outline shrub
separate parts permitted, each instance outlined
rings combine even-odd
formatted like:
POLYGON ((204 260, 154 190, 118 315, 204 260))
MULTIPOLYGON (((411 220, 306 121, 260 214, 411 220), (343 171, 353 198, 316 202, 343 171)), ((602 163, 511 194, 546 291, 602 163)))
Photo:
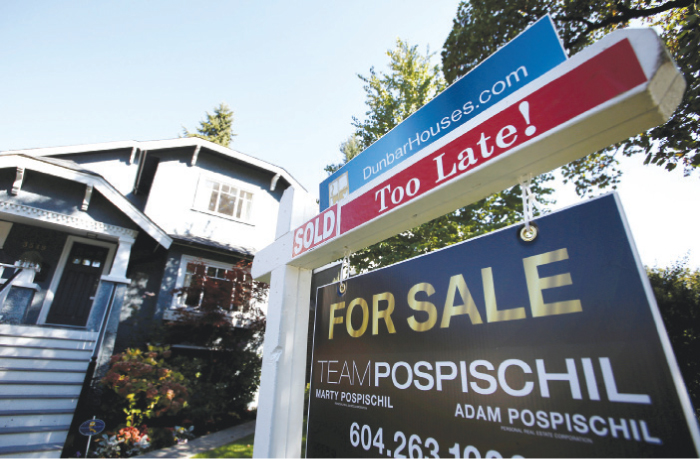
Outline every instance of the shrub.
POLYGON ((112 357, 110 369, 101 381, 102 392, 101 399, 102 416, 108 427, 117 427, 99 439, 96 454, 102 457, 124 457, 185 442, 197 435, 231 426, 254 415, 247 408, 257 392, 262 360, 259 352, 266 319, 258 306, 265 299, 267 286, 253 281, 249 273, 249 263, 241 263, 226 272, 226 279, 207 277, 203 267, 193 267, 193 275, 188 287, 177 291, 187 297, 190 307, 181 311, 178 321, 169 322, 159 331, 154 331, 152 338, 165 343, 191 345, 195 347, 171 349, 148 344, 146 351, 129 349, 112 357), (149 427, 141 425, 147 419, 149 427))
POLYGON ((250 262, 241 262, 225 271, 225 279, 209 277, 204 264, 192 264, 188 269, 192 274, 189 286, 175 291, 196 305, 181 311, 178 320, 165 324, 164 339, 167 343, 189 345, 195 349, 178 349, 179 356, 171 358, 170 363, 182 372, 190 383, 191 392, 190 405, 185 412, 186 416, 193 421, 198 433, 230 426, 251 415, 247 408, 254 398, 258 388, 262 361, 260 350, 266 318, 258 306, 266 299, 268 285, 253 281, 250 275, 250 262))
POLYGON ((106 388, 111 390, 118 395, 123 404, 122 410, 126 415, 126 427, 134 427, 140 425, 144 419, 176 414, 187 405, 189 394, 184 375, 166 366, 164 358, 170 356, 170 351, 165 347, 159 347, 148 345, 147 353, 137 349, 128 349, 123 353, 114 355, 111 360, 111 367, 101 382, 106 388))
POLYGON ((197 435, 231 426, 251 417, 247 407, 254 399, 259 383, 261 360, 257 353, 249 350, 242 350, 238 352, 230 352, 214 350, 197 351, 198 357, 193 357, 183 354, 172 361, 191 382, 192 395, 188 406, 182 414, 192 421, 197 430, 197 435))
POLYGON ((648 271, 650 281, 681 372, 695 410, 696 417, 700 422, 700 355, 698 351, 700 347, 700 270, 687 268, 687 260, 681 260, 669 267, 661 269, 655 268, 648 271))
POLYGON ((119 429, 117 433, 112 435, 104 434, 96 441, 98 445, 94 452, 94 456, 102 458, 114 458, 129 457, 141 454, 147 451, 150 446, 150 440, 146 432, 145 426, 140 429, 130 426, 119 429))

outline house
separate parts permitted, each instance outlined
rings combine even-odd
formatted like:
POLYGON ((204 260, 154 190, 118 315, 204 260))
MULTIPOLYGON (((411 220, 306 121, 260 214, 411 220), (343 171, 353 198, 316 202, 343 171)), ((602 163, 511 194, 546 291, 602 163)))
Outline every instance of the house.
POLYGON ((284 169, 196 137, 150 142, 120 142, 0 152, 0 456, 56 456, 60 454, 90 364, 103 372, 113 351, 142 342, 157 323, 176 317, 179 309, 196 307, 201 298, 174 294, 175 289, 188 286, 194 267, 205 267, 208 276, 226 281, 226 271, 240 259, 251 260, 257 251, 274 241, 279 204, 285 189, 304 190, 284 169))

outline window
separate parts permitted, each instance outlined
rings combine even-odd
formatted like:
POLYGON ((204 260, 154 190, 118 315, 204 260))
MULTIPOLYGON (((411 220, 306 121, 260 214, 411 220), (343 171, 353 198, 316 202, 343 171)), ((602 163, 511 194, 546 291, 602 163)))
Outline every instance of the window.
POLYGON ((200 210, 230 217, 247 222, 251 220, 253 197, 253 193, 242 189, 238 186, 202 177, 200 180, 200 185, 196 202, 195 207, 200 210))
POLYGON ((179 321, 183 312, 196 315, 212 311, 221 312, 230 319, 235 327, 247 328, 259 321, 261 312, 265 312, 265 302, 260 291, 261 287, 256 287, 253 281, 247 264, 226 263, 182 254, 175 291, 170 308, 164 312, 163 319, 167 321, 179 321))
POLYGON ((225 303, 228 299, 228 305, 219 305, 219 306, 230 310, 233 287, 232 272, 223 268, 218 268, 191 262, 186 265, 185 277, 182 287, 188 289, 180 294, 180 306, 189 307, 198 307, 205 303, 225 303))
POLYGON ((234 296, 244 294, 236 291, 235 287, 240 276, 250 276, 233 266, 210 261, 183 256, 182 263, 185 271, 180 274, 181 282, 177 284, 179 290, 174 299, 174 308, 198 308, 203 305, 214 306, 230 311, 236 311, 241 300, 234 296))

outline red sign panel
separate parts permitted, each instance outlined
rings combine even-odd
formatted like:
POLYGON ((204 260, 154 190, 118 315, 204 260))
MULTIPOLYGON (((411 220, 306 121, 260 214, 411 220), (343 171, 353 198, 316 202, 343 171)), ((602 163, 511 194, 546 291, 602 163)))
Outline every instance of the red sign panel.
POLYGON ((321 244, 338 235, 338 224, 337 220, 338 216, 338 206, 335 204, 317 216, 295 230, 292 256, 295 257, 321 244))
POLYGON ((350 230, 416 198, 429 191, 494 159, 527 141, 551 130, 635 87, 646 82, 646 77, 628 40, 623 40, 497 114, 450 143, 407 168, 342 207, 341 235, 350 230))

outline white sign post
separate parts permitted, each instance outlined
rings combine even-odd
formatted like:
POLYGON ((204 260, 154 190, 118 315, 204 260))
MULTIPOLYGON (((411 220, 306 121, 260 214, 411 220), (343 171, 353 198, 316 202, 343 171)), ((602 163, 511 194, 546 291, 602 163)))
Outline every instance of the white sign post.
MULTIPOLYGON (((305 384, 309 302, 312 270, 289 265, 282 255, 290 252, 284 250, 279 253, 281 257, 274 262, 276 266, 269 272, 256 278, 270 283, 267 320, 263 350, 263 364, 255 436, 254 451, 255 457, 278 458, 299 457, 302 433, 303 399, 305 384)), ((313 196, 291 189, 285 191, 281 201, 277 227, 277 244, 285 240, 281 237, 313 215, 318 209, 313 196)))
POLYGON ((680 102, 686 84, 655 32, 650 29, 628 29, 613 33, 504 99, 401 165, 372 181, 314 218, 319 209, 311 210, 307 198, 285 193, 282 201, 276 242, 256 254, 252 269, 253 278, 271 282, 254 452, 255 457, 296 457, 300 456, 311 270, 342 257, 348 251, 356 251, 515 184, 521 176, 546 172, 607 146, 665 122, 680 102))

